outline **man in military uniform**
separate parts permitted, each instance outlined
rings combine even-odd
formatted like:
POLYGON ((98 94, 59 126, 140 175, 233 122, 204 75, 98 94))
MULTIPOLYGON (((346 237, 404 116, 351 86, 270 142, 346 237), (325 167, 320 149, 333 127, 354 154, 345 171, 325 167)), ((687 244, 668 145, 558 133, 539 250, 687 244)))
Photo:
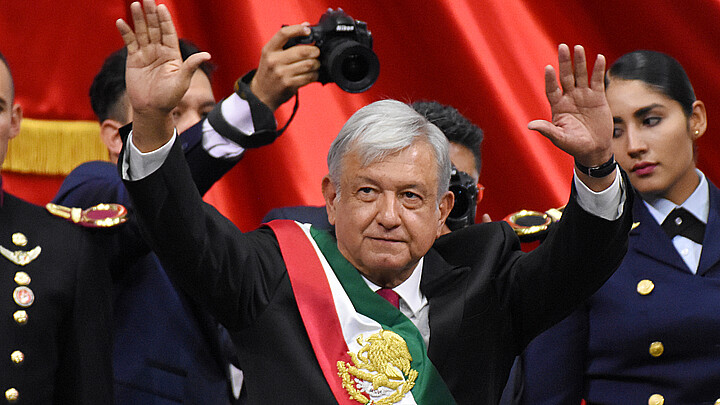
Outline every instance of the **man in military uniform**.
MULTIPOLYGON (((110 356, 110 273, 102 258, 102 249, 88 238, 87 231, 62 219, 53 216, 43 209, 3 192, 0 196, 0 325, 0 357, 0 388, 5 402, 20 404, 86 404, 91 405, 112 403, 112 374, 110 356)), ((14 86, 9 66, 0 53, 0 163, 4 160, 9 141, 19 133, 22 111, 20 106, 14 103, 14 86)))

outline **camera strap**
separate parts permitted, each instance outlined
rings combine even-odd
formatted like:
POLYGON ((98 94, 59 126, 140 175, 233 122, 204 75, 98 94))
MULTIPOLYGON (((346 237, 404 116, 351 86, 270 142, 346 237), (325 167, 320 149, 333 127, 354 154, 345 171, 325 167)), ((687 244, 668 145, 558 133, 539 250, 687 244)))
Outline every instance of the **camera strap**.
POLYGON ((292 113, 288 120, 282 128, 277 131, 277 136, 280 136, 287 128, 295 116, 299 106, 299 90, 297 91, 295 95, 295 101, 292 113))

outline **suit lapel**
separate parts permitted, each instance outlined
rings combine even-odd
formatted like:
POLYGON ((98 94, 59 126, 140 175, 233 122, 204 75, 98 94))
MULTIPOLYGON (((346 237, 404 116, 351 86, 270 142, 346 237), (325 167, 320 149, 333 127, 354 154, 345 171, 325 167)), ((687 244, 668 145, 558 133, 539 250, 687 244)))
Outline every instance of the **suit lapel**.
POLYGON ((705 234, 703 241, 703 247, 697 273, 699 275, 703 275, 720 261, 720 238, 713 231, 720 229, 720 190, 716 187, 708 180, 709 192, 709 203, 710 207, 705 234))
POLYGON ((435 250, 431 249, 425 257, 420 287, 421 291, 428 300, 429 310, 430 343, 427 354, 435 366, 439 368, 449 348, 459 332, 463 311, 463 300, 457 298, 465 296, 466 278, 470 267, 454 267, 445 261, 435 250))
POLYGON ((652 216, 643 202, 640 196, 636 196, 633 211, 633 216, 635 223, 640 223, 630 233, 630 247, 635 249, 638 253, 663 263, 678 270, 686 272, 691 272, 676 250, 672 242, 652 216))

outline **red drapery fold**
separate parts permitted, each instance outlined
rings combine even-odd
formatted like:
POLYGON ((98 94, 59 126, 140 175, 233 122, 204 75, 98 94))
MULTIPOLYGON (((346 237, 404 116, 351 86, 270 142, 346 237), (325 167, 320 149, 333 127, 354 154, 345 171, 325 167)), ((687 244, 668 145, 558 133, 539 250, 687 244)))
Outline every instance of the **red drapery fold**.
MULTIPOLYGON (((714 138, 716 117, 720 117, 719 83, 720 55, 719 39, 720 2, 712 0, 681 2, 674 0, 602 1, 564 0, 526 1, 516 0, 401 0, 390 2, 352 0, 336 3, 312 0, 291 1, 269 0, 224 1, 166 0, 181 35, 210 51, 218 68, 213 80, 217 98, 227 96, 235 79, 258 63, 261 47, 281 25, 307 21, 314 24, 328 7, 342 7, 347 13, 368 23, 381 64, 380 78, 372 89, 362 94, 348 94, 331 85, 311 84, 300 91, 300 110, 287 132, 271 146, 248 152, 244 160, 211 190, 206 198, 245 231, 254 228, 270 208, 287 205, 323 204, 319 183, 327 171, 324 154, 345 120, 359 107, 383 97, 409 101, 431 99, 453 105, 485 130, 481 183, 487 188, 479 210, 497 219, 523 208, 543 210, 564 204, 569 191, 572 161, 543 137, 526 129, 528 120, 550 117, 544 94, 543 66, 556 63, 557 43, 584 44, 589 54, 604 53, 611 63, 623 53, 637 49, 652 49, 672 54, 686 67, 698 97, 708 106, 709 130, 699 142, 699 166, 711 180, 720 178, 720 167, 714 160, 720 145, 714 138)), ((93 120, 87 93, 91 81, 106 55, 122 45, 113 21, 128 14, 129 1, 121 0, 94 2, 37 0, 4 2, 0 20, 0 49, 10 62, 16 82, 17 101, 23 105, 26 117, 41 119, 93 120)), ((62 179, 3 173, 7 190, 39 204, 49 200, 62 179)), ((288 119, 292 101, 276 114, 281 125, 288 119)))

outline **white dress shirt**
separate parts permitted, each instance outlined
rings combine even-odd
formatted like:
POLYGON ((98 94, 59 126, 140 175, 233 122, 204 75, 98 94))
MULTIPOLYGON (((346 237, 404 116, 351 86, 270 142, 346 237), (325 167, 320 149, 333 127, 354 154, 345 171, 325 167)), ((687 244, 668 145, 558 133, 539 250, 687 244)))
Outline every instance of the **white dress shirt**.
MULTIPOLYGON (((705 176, 702 172, 696 169, 697 174, 700 178, 700 182, 692 194, 679 206, 685 209, 706 225, 709 213, 709 186, 705 176)), ((702 250, 702 244, 699 244, 681 235, 677 235, 671 240, 677 251, 692 273, 696 274, 702 250)), ((650 213, 660 225, 674 208, 679 207, 669 200, 662 198, 643 201, 650 213)))

